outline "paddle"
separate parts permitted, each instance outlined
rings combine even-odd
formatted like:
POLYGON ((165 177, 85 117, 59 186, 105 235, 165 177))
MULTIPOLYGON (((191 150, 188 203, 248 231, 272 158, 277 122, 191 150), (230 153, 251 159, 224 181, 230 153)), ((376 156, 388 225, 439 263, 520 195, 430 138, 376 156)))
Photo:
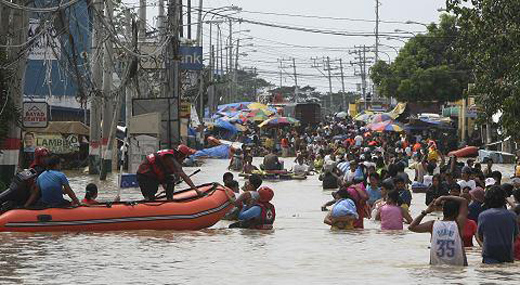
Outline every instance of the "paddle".
MULTIPOLYGON (((198 169, 196 170, 192 173, 189 175, 187 176, 190 177, 190 178, 195 175, 201 171, 201 169, 198 169)), ((180 179, 174 183, 174 185, 178 185, 182 183, 183 181, 184 180, 180 179)), ((155 196, 157 197, 167 192, 164 190, 160 192, 155 196)))

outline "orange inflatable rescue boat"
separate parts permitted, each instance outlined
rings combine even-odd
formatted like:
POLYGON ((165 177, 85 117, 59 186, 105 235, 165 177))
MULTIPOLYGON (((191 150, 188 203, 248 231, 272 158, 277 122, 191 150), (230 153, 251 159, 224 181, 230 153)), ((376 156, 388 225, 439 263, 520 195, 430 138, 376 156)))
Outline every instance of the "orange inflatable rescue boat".
POLYGON ((7 232, 46 232, 69 231, 75 232, 94 231, 166 230, 200 230, 211 226, 218 222, 233 206, 234 193, 229 189, 217 183, 198 186, 199 191, 204 192, 205 196, 199 197, 194 190, 188 189, 176 192, 173 201, 162 200, 109 203, 87 206, 63 208, 29 209, 18 209, 10 210, 0 215, 0 231, 7 232))

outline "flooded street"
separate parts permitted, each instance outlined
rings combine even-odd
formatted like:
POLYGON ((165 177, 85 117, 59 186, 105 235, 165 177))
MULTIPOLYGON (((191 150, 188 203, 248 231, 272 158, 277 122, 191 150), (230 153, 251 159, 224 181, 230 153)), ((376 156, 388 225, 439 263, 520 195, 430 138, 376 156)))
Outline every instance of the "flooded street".
MULTIPOLYGON (((206 230, 193 232, 174 232, 140 231, 130 232, 41 234, 21 233, 0 233, 0 284, 280 284, 363 284, 369 282, 373 284, 439 284, 456 283, 469 284, 486 283, 517 284, 520 279, 520 264, 492 266, 481 264, 480 249, 467 250, 469 267, 465 268, 436 268, 429 266, 429 235, 408 232, 380 232, 379 224, 365 219, 365 230, 355 231, 332 231, 323 222, 325 213, 320 211, 320 206, 331 198, 330 191, 323 191, 316 176, 311 176, 305 181, 264 182, 275 190, 274 203, 277 213, 274 231, 264 232, 226 228, 230 222, 223 221, 206 230)), ((199 174, 192 178, 196 184, 212 181, 221 181, 228 160, 207 160, 199 174)), ((116 175, 112 175, 109 181, 98 184, 100 191, 100 200, 111 200, 116 194, 116 175)), ((85 186, 93 178, 68 172, 72 187, 82 198, 85 186)), ((424 208, 424 194, 414 194, 411 210, 414 217, 424 208)), ((142 199, 138 189, 123 189, 122 200, 142 199)), ((286 168, 292 167, 292 159, 286 159, 286 168)), ((190 173, 197 168, 187 168, 185 172, 190 173)))

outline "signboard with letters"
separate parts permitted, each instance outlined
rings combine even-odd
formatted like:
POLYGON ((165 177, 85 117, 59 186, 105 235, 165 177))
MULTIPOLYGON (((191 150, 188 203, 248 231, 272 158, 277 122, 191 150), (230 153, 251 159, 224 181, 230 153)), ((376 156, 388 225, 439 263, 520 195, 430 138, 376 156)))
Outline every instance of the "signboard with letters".
MULTIPOLYGON (((179 51, 181 58, 180 69, 185 70, 203 70, 203 60, 202 47, 194 46, 180 46, 179 51)), ((155 56, 149 57, 144 57, 140 59, 141 66, 146 69, 159 69, 164 68, 164 54, 159 53, 155 56)), ((155 52, 157 48, 153 43, 147 43, 140 47, 141 53, 145 54, 149 54, 155 52)))
POLYGON ((23 127, 28 128, 47 128, 49 119, 48 117, 49 111, 48 113, 49 108, 47 102, 23 102, 23 127))
POLYGON ((180 68, 184 70, 201 70, 203 67, 202 58, 203 56, 202 51, 202 47, 181 46, 179 51, 181 55, 182 59, 181 63, 180 68))
POLYGON ((78 136, 77 134, 70 134, 66 135, 56 134, 50 134, 36 133, 36 146, 40 146, 45 147, 53 153, 58 154, 67 154, 71 153, 78 152, 80 146, 78 136))

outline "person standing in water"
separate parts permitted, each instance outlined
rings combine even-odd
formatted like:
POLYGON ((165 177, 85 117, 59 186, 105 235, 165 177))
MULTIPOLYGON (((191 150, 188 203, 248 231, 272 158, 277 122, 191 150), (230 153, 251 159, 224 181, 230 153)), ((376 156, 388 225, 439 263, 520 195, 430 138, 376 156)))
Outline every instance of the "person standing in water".
POLYGON ((400 207, 399 202, 399 192, 395 191, 390 191, 387 195, 386 204, 379 208, 375 219, 381 221, 381 230, 403 230, 403 218, 407 223, 411 223, 412 219, 409 213, 404 208, 400 207))
POLYGON ((173 149, 161 150, 156 153, 148 155, 140 165, 137 172, 137 178, 142 194, 147 201, 154 201, 159 185, 162 184, 166 191, 166 196, 168 200, 173 200, 174 184, 179 176, 181 178, 201 197, 202 193, 197 188, 187 174, 182 170, 182 162, 186 157, 195 153, 196 151, 184 145, 179 145, 175 150, 173 149))
POLYGON ((466 198, 455 196, 442 196, 433 201, 426 209, 422 211, 420 215, 416 217, 410 225, 408 230, 419 233, 431 233, 430 265, 444 265, 467 266, 467 261, 462 240, 462 236, 468 213, 468 204, 466 198), (443 211, 443 219, 430 221, 421 223, 422 219, 428 214, 432 212, 437 205, 442 205, 443 211))

